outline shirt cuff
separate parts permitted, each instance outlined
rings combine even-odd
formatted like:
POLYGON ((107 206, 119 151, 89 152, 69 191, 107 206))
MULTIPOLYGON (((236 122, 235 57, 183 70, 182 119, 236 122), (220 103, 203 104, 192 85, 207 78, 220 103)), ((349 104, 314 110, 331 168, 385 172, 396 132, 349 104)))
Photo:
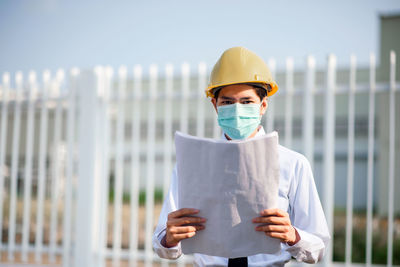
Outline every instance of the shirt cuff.
POLYGON ((302 262, 311 263, 315 263, 321 260, 323 256, 325 249, 325 245, 323 241, 318 237, 305 231, 299 229, 295 227, 300 237, 300 239, 295 245, 291 246, 287 245, 287 250, 297 261, 302 262))
POLYGON ((165 229, 163 229, 158 235, 153 237, 153 246, 155 251, 161 258, 170 259, 175 259, 179 258, 182 254, 181 246, 180 241, 176 246, 168 248, 163 246, 161 243, 161 241, 165 235, 165 229))

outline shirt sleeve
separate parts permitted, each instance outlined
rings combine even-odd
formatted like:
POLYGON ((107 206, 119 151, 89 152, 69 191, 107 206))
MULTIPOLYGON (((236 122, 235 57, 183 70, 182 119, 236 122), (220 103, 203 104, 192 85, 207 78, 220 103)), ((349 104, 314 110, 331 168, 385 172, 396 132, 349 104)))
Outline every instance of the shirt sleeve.
POLYGON ((177 210, 176 204, 178 195, 177 194, 177 171, 175 167, 172 174, 170 186, 168 193, 164 201, 157 225, 154 233, 152 241, 154 250, 158 255, 159 257, 169 259, 176 259, 181 256, 182 252, 181 247, 181 242, 176 246, 169 248, 164 247, 161 242, 166 233, 166 225, 168 214, 173 211, 177 210))
POLYGON ((300 236, 300 241, 292 246, 287 246, 287 250, 298 262, 315 263, 321 260, 330 241, 330 236, 325 216, 321 204, 315 184, 310 164, 304 156, 301 156, 294 169, 292 183, 289 192, 289 200, 290 208, 289 212, 292 224, 298 232, 300 236))

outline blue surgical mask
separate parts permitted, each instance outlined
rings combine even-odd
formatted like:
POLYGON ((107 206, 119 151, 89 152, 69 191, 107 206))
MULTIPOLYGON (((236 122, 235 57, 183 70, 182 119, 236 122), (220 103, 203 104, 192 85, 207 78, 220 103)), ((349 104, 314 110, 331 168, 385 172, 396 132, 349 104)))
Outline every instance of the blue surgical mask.
POLYGON ((218 121, 219 125, 222 129, 230 138, 235 139, 245 139, 251 135, 256 129, 260 123, 261 119, 260 110, 261 104, 243 104, 237 103, 235 104, 219 106, 217 107, 218 113, 218 121))

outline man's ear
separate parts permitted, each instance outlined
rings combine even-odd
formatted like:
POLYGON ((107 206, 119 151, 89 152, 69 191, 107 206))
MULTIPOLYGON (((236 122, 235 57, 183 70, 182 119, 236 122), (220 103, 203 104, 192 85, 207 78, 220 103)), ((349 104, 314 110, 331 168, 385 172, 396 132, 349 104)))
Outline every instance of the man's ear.
POLYGON ((268 107, 268 98, 266 95, 266 98, 265 96, 261 102, 260 114, 261 116, 264 115, 268 107))
POLYGON ((212 98, 211 101, 213 105, 216 112, 217 113, 218 113, 217 106, 217 100, 214 98, 212 98))

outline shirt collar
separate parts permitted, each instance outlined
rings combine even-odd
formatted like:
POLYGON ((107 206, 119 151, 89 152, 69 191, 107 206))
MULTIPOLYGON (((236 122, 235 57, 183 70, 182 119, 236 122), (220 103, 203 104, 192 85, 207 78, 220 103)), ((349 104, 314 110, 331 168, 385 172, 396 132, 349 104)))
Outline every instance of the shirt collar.
MULTIPOLYGON (((258 130, 255 136, 253 137, 256 137, 261 136, 266 134, 264 129, 263 126, 260 125, 258 128, 258 130)), ((221 138, 221 140, 229 140, 226 137, 224 132, 223 131, 221 138)))

